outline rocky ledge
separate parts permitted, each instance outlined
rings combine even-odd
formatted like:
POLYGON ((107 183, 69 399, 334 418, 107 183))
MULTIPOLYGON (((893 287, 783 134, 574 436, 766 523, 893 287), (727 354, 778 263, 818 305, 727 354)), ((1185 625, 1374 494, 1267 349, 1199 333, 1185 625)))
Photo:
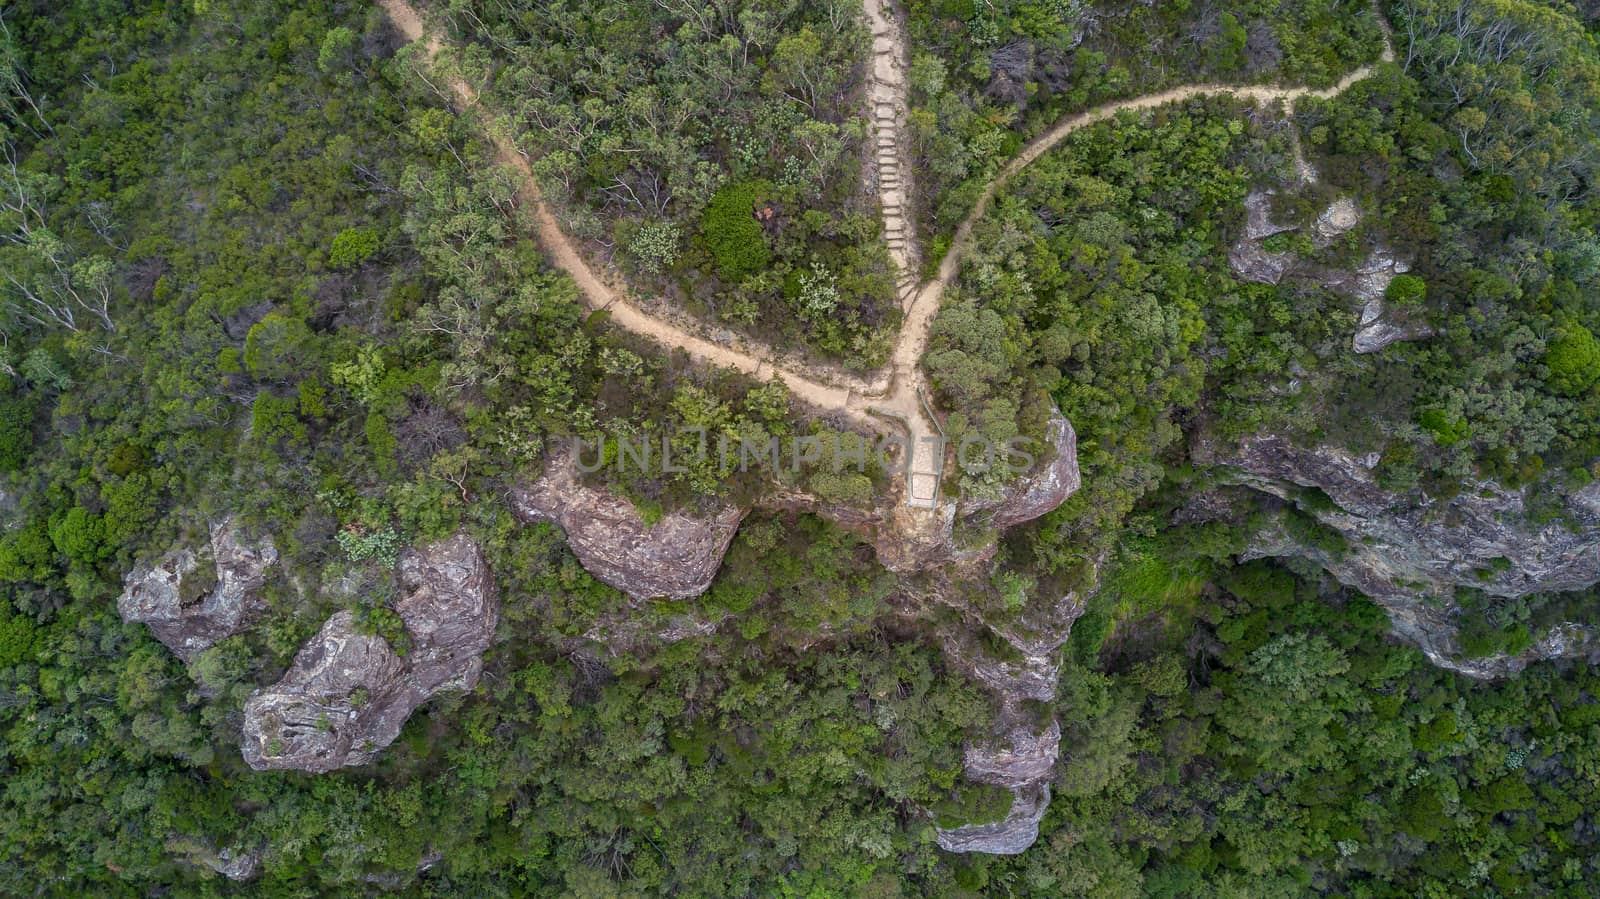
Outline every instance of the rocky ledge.
POLYGON ((392 605, 404 624, 410 644, 403 656, 380 635, 362 633, 352 612, 343 610, 329 618, 318 635, 301 648, 287 674, 276 684, 253 693, 244 708, 243 755, 256 770, 287 769, 318 773, 369 762, 397 737, 405 721, 416 708, 443 689, 471 690, 476 684, 482 667, 481 657, 492 641, 499 611, 493 581, 477 545, 462 534, 448 540, 404 553, 398 566, 402 597, 392 605))
POLYGON ((1069 594, 1052 603, 1034 604, 1018 622, 992 629, 1007 647, 1000 655, 975 636, 977 627, 948 634, 945 645, 947 655, 997 698, 998 707, 991 738, 968 745, 964 755, 964 775, 969 781, 1010 789, 1013 799, 1009 813, 999 822, 935 829, 937 843, 947 851, 1018 855, 1036 842, 1039 824, 1050 802, 1049 783, 1054 779, 1062 735, 1060 723, 1053 719, 1041 721, 1033 709, 1054 701, 1060 667, 1059 651, 1086 605, 1077 594, 1069 594))
POLYGON ((1048 809, 1052 797, 1047 783, 1015 792, 1012 805, 1006 817, 998 822, 936 830, 936 841, 942 849, 952 852, 973 852, 998 855, 1014 855, 1022 853, 1037 840, 1039 825, 1048 809))
POLYGON ((167 841, 166 848, 178 860, 237 882, 252 880, 260 873, 265 847, 259 844, 249 848, 233 847, 218 848, 213 844, 199 837, 187 836, 174 836, 167 841))
MULTIPOLYGON (((1397 275, 1408 272, 1409 265, 1384 247, 1376 247, 1353 271, 1315 265, 1292 250, 1267 250, 1266 239, 1282 233, 1298 231, 1298 226, 1276 224, 1271 217, 1272 190, 1252 191, 1245 200, 1246 218, 1245 232, 1229 253, 1230 268, 1240 279, 1277 286, 1285 277, 1300 276, 1346 294, 1362 304, 1359 323, 1350 345, 1357 354, 1374 353, 1396 342, 1426 339, 1435 333, 1431 328, 1387 307, 1383 299, 1387 288, 1397 275)), ((1341 196, 1319 215, 1307 236, 1313 248, 1323 250, 1360 224, 1361 212, 1351 199, 1341 196)))
POLYGON ((637 599, 695 597, 705 592, 709 587, 747 510, 728 506, 705 518, 681 512, 668 513, 652 524, 646 522, 636 506, 624 498, 581 484, 570 453, 552 457, 543 476, 514 493, 515 510, 523 519, 556 523, 566 534, 569 546, 584 568, 596 578, 637 599))
POLYGON ((1437 664, 1475 676, 1490 677, 1512 673, 1541 658, 1593 656, 1597 647, 1591 630, 1579 625, 1560 626, 1518 657, 1463 659, 1457 644, 1455 591, 1471 587, 1492 596, 1513 599, 1535 593, 1583 590, 1600 581, 1600 517, 1587 507, 1584 492, 1568 498, 1571 520, 1537 526, 1527 522, 1524 491, 1509 491, 1491 483, 1475 483, 1451 499, 1414 498, 1385 491, 1374 478, 1375 457, 1358 457, 1334 447, 1302 448, 1283 437, 1268 435, 1247 440, 1236 450, 1223 453, 1204 445, 1195 447, 1195 460, 1215 464, 1240 484, 1281 498, 1344 538, 1345 551, 1336 553, 1295 543, 1282 533, 1259 535, 1247 556, 1299 556, 1320 565, 1341 582, 1366 594, 1388 610, 1396 634, 1420 647, 1437 664))
POLYGON ((212 526, 208 543, 197 551, 177 547, 152 563, 136 567, 125 579, 125 589, 116 604, 123 621, 146 623, 155 637, 186 662, 221 640, 244 630, 263 609, 261 594, 269 570, 278 560, 278 552, 269 536, 254 542, 243 538, 236 518, 230 517, 212 526))
POLYGON ((998 530, 1005 530, 1038 518, 1056 509, 1081 487, 1081 475, 1078 465, 1075 429, 1059 409, 1053 408, 1046 435, 1054 455, 1036 471, 1021 477, 1009 485, 1001 497, 994 501, 966 503, 962 513, 964 517, 977 518, 988 515, 989 524, 998 530))

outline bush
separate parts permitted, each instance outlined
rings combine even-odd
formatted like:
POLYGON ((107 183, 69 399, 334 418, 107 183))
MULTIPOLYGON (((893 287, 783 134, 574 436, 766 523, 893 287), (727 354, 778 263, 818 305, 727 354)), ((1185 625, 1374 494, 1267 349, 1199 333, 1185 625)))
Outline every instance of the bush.
POLYGON ((109 554, 109 548, 105 546, 105 524, 102 518, 89 512, 81 506, 75 506, 64 514, 52 520, 49 531, 52 542, 58 551, 73 561, 86 562, 98 561, 109 554))
POLYGON ((1600 380, 1600 343, 1591 331, 1577 322, 1569 322, 1560 331, 1557 337, 1550 343, 1544 360, 1549 369, 1549 382, 1554 389, 1569 396, 1577 396, 1586 392, 1600 380))
POLYGON ((352 227, 342 231, 333 239, 329 254, 329 265, 336 269, 346 269, 353 268, 370 259, 379 250, 379 239, 376 229, 369 227, 352 227))
POLYGON ((630 244, 630 249, 644 272, 658 274, 671 266, 677 259, 680 233, 677 225, 671 222, 659 222, 645 225, 638 230, 630 244))
POLYGON ((1398 306, 1409 307, 1420 305, 1426 296, 1426 284, 1423 279, 1415 275, 1403 274, 1395 277, 1385 290, 1385 298, 1398 306))
POLYGON ((726 280, 737 281, 761 271, 769 265, 772 253, 755 212, 770 191, 770 185, 761 180, 731 185, 722 189, 712 198, 702 218, 701 234, 721 276, 726 280))

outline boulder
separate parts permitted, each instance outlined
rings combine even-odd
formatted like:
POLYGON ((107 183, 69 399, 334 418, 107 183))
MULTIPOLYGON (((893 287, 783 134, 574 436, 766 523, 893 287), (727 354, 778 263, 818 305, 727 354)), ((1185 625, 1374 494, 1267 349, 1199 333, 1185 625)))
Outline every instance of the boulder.
POLYGON ((416 708, 443 689, 470 690, 475 686, 482 668, 481 655, 492 642, 499 606, 491 576, 476 544, 463 535, 403 554, 398 567, 402 596, 393 606, 405 626, 410 645, 403 657, 380 635, 361 633, 350 610, 330 616, 318 635, 301 648, 287 674, 274 686, 256 691, 244 705, 243 754, 248 764, 257 770, 288 769, 319 773, 369 762, 397 737, 405 721, 416 708))
POLYGON ((261 594, 269 570, 278 560, 278 552, 269 536, 256 541, 244 540, 235 518, 230 517, 212 526, 208 543, 197 551, 186 548, 174 549, 153 563, 137 566, 125 579, 125 589, 116 604, 123 621, 146 623, 155 637, 186 662, 216 643, 247 628, 264 607, 261 594))
POLYGON ((634 598, 690 598, 704 593, 710 586, 747 510, 726 505, 706 517, 673 510, 649 525, 634 504, 607 491, 580 483, 570 450, 552 458, 545 473, 534 482, 513 492, 515 509, 523 519, 555 523, 565 532, 570 549, 588 573, 634 598))
POLYGON ((969 516, 990 513, 989 524, 1002 531, 1038 518, 1054 510, 1080 488, 1081 480, 1076 451, 1076 434, 1070 422, 1058 409, 1053 408, 1046 435, 1055 455, 1036 471, 1018 478, 1009 484, 999 500, 968 502, 963 513, 969 516))

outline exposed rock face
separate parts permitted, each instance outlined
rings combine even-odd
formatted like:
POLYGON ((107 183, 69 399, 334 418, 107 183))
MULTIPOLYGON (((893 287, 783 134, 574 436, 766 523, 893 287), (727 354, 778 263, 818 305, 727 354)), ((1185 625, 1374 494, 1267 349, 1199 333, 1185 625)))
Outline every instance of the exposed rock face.
MULTIPOLYGON (((1383 294, 1396 275, 1407 272, 1409 265, 1381 247, 1373 251, 1354 271, 1328 269, 1308 263, 1292 252, 1269 252, 1262 243, 1267 237, 1298 229, 1273 223, 1270 216, 1271 191, 1253 191, 1246 197, 1246 232, 1229 253, 1230 268, 1243 280, 1275 285, 1291 274, 1305 276, 1329 288, 1344 292, 1363 304, 1360 323, 1351 343, 1355 353, 1374 353, 1398 341, 1420 340, 1434 335, 1434 331, 1424 324, 1406 321, 1385 309, 1383 294)), ((1361 219, 1360 210, 1349 197, 1341 197, 1320 214, 1311 230, 1311 244, 1318 249, 1325 248, 1357 226, 1361 219)))
POLYGON ((1592 664, 1600 660, 1600 632, 1593 626, 1569 622, 1554 626, 1526 649, 1515 655, 1498 652, 1488 656, 1473 658, 1464 656, 1458 640, 1458 627, 1451 610, 1424 606, 1410 605, 1390 609, 1394 631, 1416 645, 1436 666, 1482 680, 1500 679, 1519 673, 1535 662, 1563 659, 1582 659, 1592 664))
POLYGON ((1053 407, 1047 435, 1055 456, 1038 471, 1021 477, 1009 485, 1003 496, 998 501, 970 503, 964 514, 977 515, 992 509, 990 524, 1001 531, 1041 517, 1057 508, 1081 487, 1081 476, 1077 459, 1075 431, 1066 417, 1053 407))
POLYGON ((1297 255, 1291 252, 1268 252, 1262 245, 1262 241, 1276 234, 1297 230, 1295 226, 1278 225, 1270 219, 1271 191, 1252 191, 1245 200, 1246 216, 1245 236, 1231 249, 1229 260, 1231 269, 1245 281, 1276 285, 1296 265, 1297 255))
POLYGON ((1579 490, 1571 499, 1572 504, 1575 510, 1588 521, 1600 523, 1600 480, 1579 490))
POLYGON ((1048 784, 1015 793, 1012 806, 1006 817, 999 822, 936 830, 936 841, 941 848, 951 852, 975 852, 999 855, 1016 855, 1026 850, 1037 840, 1039 825, 1048 808, 1051 796, 1048 784))
POLYGON ((260 845, 247 849, 228 847, 219 850, 205 840, 195 837, 180 836, 169 839, 165 847, 183 862, 205 868, 230 880, 240 882, 254 879, 260 871, 264 847, 260 845))
MULTIPOLYGON (((1396 634, 1422 648, 1437 664, 1482 677, 1510 673, 1539 658, 1592 655, 1595 643, 1570 628, 1548 635, 1521 657, 1494 660, 1462 660, 1455 635, 1453 594, 1457 588, 1477 588, 1492 596, 1515 598, 1532 593, 1580 590, 1600 582, 1600 521, 1591 515, 1575 531, 1558 522, 1537 528, 1526 523, 1523 495, 1484 482, 1442 503, 1425 497, 1415 500, 1383 490, 1372 476, 1376 458, 1359 458, 1335 448, 1301 449, 1282 437, 1268 435, 1246 441, 1234 452, 1218 458, 1209 446, 1196 447, 1195 459, 1231 468, 1242 484, 1293 502, 1304 500, 1300 488, 1317 487, 1332 503, 1301 504, 1303 510, 1344 537, 1348 549, 1337 558, 1314 548, 1298 546, 1283 535, 1265 535, 1252 549, 1251 556, 1299 556, 1320 564, 1340 581, 1363 592, 1388 609, 1396 634)), ((1581 522, 1586 516, 1581 498, 1571 497, 1570 505, 1581 522)))
POLYGON ((1069 637, 1072 624, 1083 612, 1084 602, 1074 593, 1055 602, 1034 606, 1016 625, 994 630, 1010 646, 1011 653, 998 657, 969 631, 952 634, 945 652, 995 695, 1000 705, 990 740, 968 745, 964 757, 964 774, 969 780, 1010 789, 1014 797, 1010 813, 1000 822, 936 829, 936 840, 946 851, 1017 855, 1037 840, 1038 826, 1050 802, 1049 785, 1059 758, 1062 733, 1058 720, 1040 721, 1029 703, 1048 703, 1054 700, 1060 666, 1058 651, 1069 637))
POLYGON ((125 590, 116 603, 124 621, 145 623, 154 635, 187 663, 214 644, 245 629, 263 608, 260 591, 266 580, 266 571, 277 562, 278 552, 269 536, 253 542, 244 540, 233 517, 212 526, 209 543, 197 552, 186 548, 175 549, 151 564, 139 566, 125 578, 125 590))
POLYGON ((498 619, 498 598, 490 573, 476 543, 461 533, 449 539, 402 555, 399 561, 399 580, 405 592, 393 605, 411 635, 412 647, 407 656, 408 675, 420 689, 430 694, 443 689, 472 690, 482 670, 482 655, 492 643, 498 619))
POLYGON ((637 508, 624 498, 580 484, 570 452, 551 459, 544 476, 514 494, 515 510, 526 519, 554 522, 565 531, 571 550, 586 570, 596 578, 637 599, 694 597, 706 592, 747 510, 726 506, 708 519, 679 512, 668 513, 652 525, 646 523, 637 508))
POLYGON ((404 596, 393 605, 407 629, 411 646, 404 658, 381 636, 360 633, 350 610, 330 616, 318 635, 301 648, 290 669, 276 685, 256 691, 244 705, 243 755, 254 769, 290 769, 318 773, 369 762, 397 737, 406 719, 422 703, 444 689, 472 690, 482 670, 481 656, 491 643, 499 612, 493 582, 476 544, 461 534, 449 540, 403 554, 398 571, 404 596))
POLYGON ((1384 300, 1386 290, 1396 276, 1409 271, 1409 265, 1383 250, 1373 252, 1354 273, 1332 275, 1328 285, 1343 290, 1364 303, 1357 331, 1352 339, 1353 351, 1364 354, 1376 352, 1396 342, 1423 339, 1433 335, 1434 331, 1426 325, 1405 321, 1387 310, 1384 300))
POLYGON ((1348 197, 1340 197, 1321 214, 1316 221, 1314 231, 1317 241, 1325 244, 1331 242, 1356 227, 1360 221, 1360 212, 1353 200, 1348 197))

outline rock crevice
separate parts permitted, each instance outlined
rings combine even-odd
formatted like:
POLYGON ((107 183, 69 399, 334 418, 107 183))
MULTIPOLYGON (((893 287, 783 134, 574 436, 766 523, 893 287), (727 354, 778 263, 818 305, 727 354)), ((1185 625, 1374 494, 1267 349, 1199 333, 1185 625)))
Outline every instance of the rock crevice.
POLYGON ((278 560, 278 553, 270 536, 255 540, 245 538, 235 517, 229 517, 211 526, 209 542, 197 551, 185 547, 172 550, 153 563, 138 566, 125 578, 125 589, 116 604, 123 621, 146 623, 155 637, 187 663, 222 639, 244 631, 264 609, 261 592, 269 570, 278 560))
POLYGON ((382 635, 363 633, 351 611, 340 611, 327 620, 318 635, 301 648, 288 672, 277 684, 254 692, 244 707, 243 755, 254 769, 288 769, 319 773, 370 762, 397 737, 405 721, 416 708, 443 689, 472 690, 482 670, 482 654, 492 641, 498 615, 498 601, 491 576, 476 544, 462 534, 448 540, 404 553, 398 567, 403 596, 392 605, 404 624, 409 644, 403 657, 382 635))

